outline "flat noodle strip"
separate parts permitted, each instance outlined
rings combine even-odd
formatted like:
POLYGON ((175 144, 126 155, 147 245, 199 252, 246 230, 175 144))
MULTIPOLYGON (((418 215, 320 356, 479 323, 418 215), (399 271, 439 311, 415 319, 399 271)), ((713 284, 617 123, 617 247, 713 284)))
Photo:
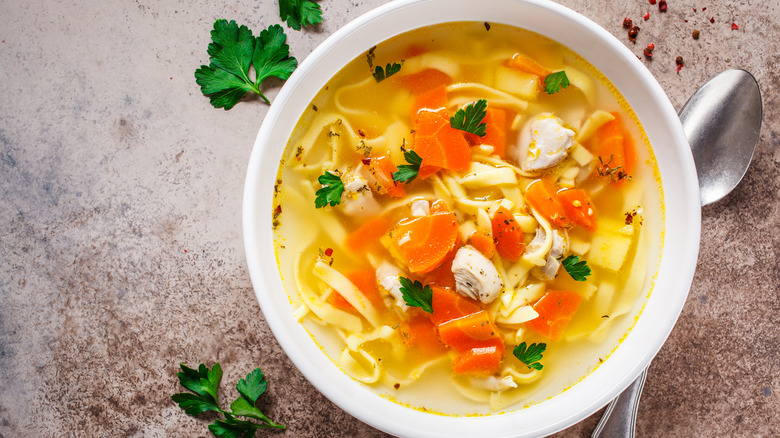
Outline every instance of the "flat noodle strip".
POLYGON ((506 167, 511 169, 517 174, 523 177, 530 178, 534 178, 538 176, 541 172, 528 172, 524 171, 518 167, 511 164, 495 156, 474 156, 475 161, 480 161, 485 163, 492 164, 498 167, 506 167))
POLYGON ((369 384, 377 382, 380 378, 382 374, 382 368, 380 363, 373 356, 361 349, 356 352, 349 349, 344 349, 341 354, 338 363, 339 368, 349 376, 363 383, 369 384), (361 359, 366 362, 361 364, 361 359))
POLYGON ((546 256, 552 247, 553 239, 552 231, 553 231, 551 226, 547 219, 541 216, 536 210, 529 206, 533 215, 541 226, 545 233, 545 242, 539 249, 532 253, 523 254, 522 258, 538 266, 544 266, 546 263, 546 256))
POLYGON ((372 326, 377 327, 379 324, 379 316, 377 311, 371 303, 367 300, 359 289, 346 277, 338 271, 321 260, 317 260, 314 266, 314 274, 342 295, 372 326))
POLYGON ((407 377, 399 377, 390 373, 389 370, 385 372, 385 380, 389 387, 396 383, 405 386, 415 382, 422 376, 425 371, 445 361, 448 356, 444 355, 427 361, 417 367, 411 370, 407 377))
POLYGON ((450 108, 456 108, 481 99, 486 99, 489 105, 509 109, 517 113, 524 113, 528 106, 527 102, 512 95, 496 89, 477 83, 469 82, 453 84, 446 87, 450 108))

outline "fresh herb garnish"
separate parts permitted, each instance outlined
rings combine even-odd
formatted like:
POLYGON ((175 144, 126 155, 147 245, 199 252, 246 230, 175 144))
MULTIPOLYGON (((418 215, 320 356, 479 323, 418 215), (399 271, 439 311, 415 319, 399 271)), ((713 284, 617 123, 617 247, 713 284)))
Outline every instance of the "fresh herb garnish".
POLYGON ((218 402, 218 387, 223 374, 218 362, 210 369, 201 363, 196 371, 180 363, 181 372, 177 373, 181 385, 193 392, 178 393, 170 396, 188 415, 195 416, 206 411, 215 411, 224 415, 224 419, 217 419, 207 427, 216 437, 235 438, 242 436, 247 437, 253 437, 256 430, 262 428, 272 428, 285 429, 284 425, 274 423, 256 406, 257 399, 267 390, 267 382, 261 370, 257 368, 247 375, 245 379, 240 379, 236 387, 240 395, 230 406, 232 410, 226 411, 220 408, 218 402), (248 417, 260 421, 260 423, 238 419, 236 416, 248 417))
POLYGON ((345 188, 340 176, 332 172, 328 171, 319 177, 318 181, 323 187, 316 191, 315 208, 321 208, 327 205, 334 206, 340 204, 343 191, 344 192, 345 188))
POLYGON ((309 0, 279 0, 279 9, 281 19, 285 21, 289 27, 300 31, 302 26, 304 27, 316 24, 322 22, 322 13, 320 5, 313 1, 309 0))
POLYGON ((388 63, 384 69, 380 66, 376 66, 374 70, 373 77, 375 78, 376 82, 380 82, 385 79, 399 72, 401 68, 401 64, 397 63, 392 64, 388 63))
POLYGON ((212 40, 208 47, 210 66, 203 65, 193 73, 203 94, 208 96, 212 105, 217 108, 231 109, 248 92, 255 92, 267 103, 271 103, 260 91, 260 84, 271 76, 284 80, 288 79, 297 66, 297 60, 289 55, 289 46, 285 44, 286 36, 280 25, 273 25, 262 31, 258 37, 254 37, 251 30, 243 25, 239 27, 234 20, 217 19, 214 24, 214 28, 211 32, 212 40), (253 81, 249 75, 250 64, 254 67, 255 73, 253 81))
POLYGON ((570 84, 569 80, 564 70, 548 74, 544 79, 544 83, 545 91, 550 95, 554 94, 562 89, 566 89, 570 84))
POLYGON ((401 284, 402 297, 408 306, 421 308, 422 310, 431 314, 433 313, 432 302, 432 291, 431 287, 427 285, 423 287, 422 283, 416 280, 413 282, 409 279, 399 275, 399 280, 401 284))
POLYGON ((515 347, 512 354, 519 360, 530 368, 538 370, 542 370, 543 366, 539 361, 543 359, 542 353, 546 350, 546 343, 534 343, 529 346, 526 346, 526 341, 515 347))
POLYGON ((579 256, 574 255, 570 255, 562 261, 562 264, 571 277, 576 281, 585 281, 588 276, 591 275, 591 269, 585 260, 581 260, 579 256))
POLYGON ((417 176, 423 159, 415 152, 411 150, 408 150, 404 152, 404 157, 409 164, 403 164, 398 166, 398 171, 394 172, 392 176, 394 181, 408 183, 412 182, 417 176))
POLYGON ((486 125, 483 121, 486 116, 487 103, 487 99, 479 99, 476 103, 472 103, 463 108, 459 109, 450 119, 450 127, 484 137, 486 134, 486 125))

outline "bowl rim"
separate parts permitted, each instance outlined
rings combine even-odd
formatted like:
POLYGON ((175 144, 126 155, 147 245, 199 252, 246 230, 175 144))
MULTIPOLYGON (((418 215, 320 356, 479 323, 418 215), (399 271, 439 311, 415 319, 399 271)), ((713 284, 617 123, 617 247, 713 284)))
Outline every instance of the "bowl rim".
MULTIPOLYGON (((268 200, 270 188, 261 184, 271 169, 275 180, 278 160, 272 150, 272 136, 294 96, 308 93, 316 88, 303 105, 307 106, 321 86, 306 84, 318 75, 314 70, 348 38, 372 32, 383 26, 397 28, 395 34, 403 33, 417 26, 387 24, 392 15, 446 4, 450 9, 475 10, 470 0, 396 0, 369 11, 336 31, 318 46, 299 66, 278 94, 261 125, 250 157, 244 189, 242 223, 247 264, 255 294, 268 324, 285 352, 310 383, 334 403, 363 422, 389 433, 404 436, 452 436, 477 433, 483 436, 534 436, 553 433, 580 421, 606 404, 633 381, 649 363, 664 343, 681 311, 692 281, 698 255, 700 228, 700 208, 698 182, 692 156, 684 133, 672 105, 658 83, 635 55, 611 34, 589 19, 565 7, 546 0, 483 0, 479 6, 509 7, 548 13, 568 22, 605 46, 610 57, 617 59, 638 82, 635 86, 656 110, 653 122, 667 128, 672 144, 671 156, 657 157, 659 170, 662 160, 672 168, 681 168, 679 175, 661 173, 666 211, 663 254, 653 290, 662 286, 675 288, 679 292, 662 305, 650 296, 640 317, 618 348, 607 361, 570 389, 548 400, 526 408, 499 415, 477 416, 451 416, 433 415, 407 408, 362 388, 361 384, 344 375, 325 354, 306 354, 313 348, 320 349, 298 322, 296 328, 291 325, 292 309, 283 288, 280 295, 268 292, 281 284, 273 276, 279 277, 275 254, 273 268, 261 262, 269 256, 258 241, 273 241, 270 225, 272 203, 268 200), (676 211, 669 211, 667 176, 675 181, 676 211), (645 327, 650 319, 649 314, 663 323, 663 329, 645 327), (610 361, 614 357, 628 366, 616 371, 610 361), (680 227, 669 227, 670 213, 681 222, 680 227), (670 241, 683 245, 673 254, 667 254, 671 249, 670 241), (661 272, 672 272, 668 282, 661 281, 661 272), (585 391, 596 391, 598 396, 582 397, 585 391), (302 331, 310 342, 300 341, 302 331), (568 411, 562 413, 560 408, 572 404, 568 411)), ((391 36, 374 36, 377 44, 391 36)), ((366 47, 356 52, 353 58, 374 44, 367 43, 366 47)), ((430 20, 428 26, 450 20, 430 20)), ((545 35, 579 52, 554 36, 545 35)), ((302 113, 294 113, 293 127, 302 113)), ((462 17, 459 21, 486 21, 462 17)), ((600 68, 606 77, 615 82, 607 72, 600 68)), ((631 102, 625 91, 621 89, 627 101, 631 102)), ((595 66, 595 62, 582 55, 595 66)))

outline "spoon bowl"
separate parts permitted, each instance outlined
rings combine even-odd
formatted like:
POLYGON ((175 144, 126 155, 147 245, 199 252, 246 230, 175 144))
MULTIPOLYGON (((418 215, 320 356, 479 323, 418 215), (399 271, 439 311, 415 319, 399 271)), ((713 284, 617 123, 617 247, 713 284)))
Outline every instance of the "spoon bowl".
POLYGON ((725 71, 712 78, 694 93, 679 112, 680 120, 691 147, 699 181, 702 206, 708 205, 722 199, 737 186, 745 174, 751 161, 758 141, 762 116, 762 104, 758 83, 749 72, 739 69, 725 71))

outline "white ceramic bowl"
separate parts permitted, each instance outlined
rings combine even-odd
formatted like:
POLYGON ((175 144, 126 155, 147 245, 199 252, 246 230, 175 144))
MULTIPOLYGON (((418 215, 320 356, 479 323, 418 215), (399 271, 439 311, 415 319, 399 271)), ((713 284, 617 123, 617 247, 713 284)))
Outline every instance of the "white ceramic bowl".
POLYGON ((543 0, 400 0, 385 5, 362 16, 337 31, 304 60, 279 93, 262 124, 249 163, 244 194, 243 229, 248 266, 256 295, 267 321, 284 350, 308 380, 333 402, 360 420, 389 433, 402 436, 452 437, 459 436, 503 437, 538 436, 552 433, 578 422, 602 407, 633 381, 657 353, 670 332, 683 306, 692 280, 698 253, 700 229, 700 204, 696 172, 685 136, 675 112, 660 86, 637 58, 612 35, 588 19, 562 6, 543 0), (428 414, 399 405, 375 394, 340 371, 317 346, 303 327, 294 320, 290 302, 281 282, 273 250, 272 219, 273 189, 282 152, 300 116, 323 85, 347 63, 373 46, 391 37, 415 28, 450 21, 483 21, 509 24, 536 32, 559 42, 581 55, 602 72, 615 85, 635 111, 654 149, 662 180, 666 213, 661 263, 653 291, 633 329, 609 359, 584 379, 562 394, 528 408, 505 414, 476 417, 454 417, 428 414))

